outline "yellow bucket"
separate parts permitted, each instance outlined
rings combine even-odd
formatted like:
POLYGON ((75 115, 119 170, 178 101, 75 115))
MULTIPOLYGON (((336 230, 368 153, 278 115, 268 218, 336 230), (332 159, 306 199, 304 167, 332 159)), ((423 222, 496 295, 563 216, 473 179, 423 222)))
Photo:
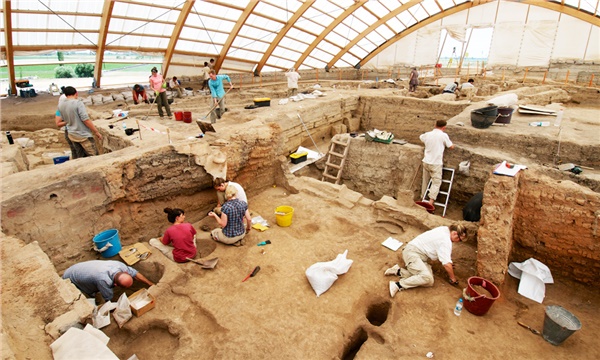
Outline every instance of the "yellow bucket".
POLYGON ((288 206, 280 206, 275 209, 276 221, 278 226, 282 227, 286 227, 290 226, 292 222, 292 218, 294 210, 292 207, 288 206))

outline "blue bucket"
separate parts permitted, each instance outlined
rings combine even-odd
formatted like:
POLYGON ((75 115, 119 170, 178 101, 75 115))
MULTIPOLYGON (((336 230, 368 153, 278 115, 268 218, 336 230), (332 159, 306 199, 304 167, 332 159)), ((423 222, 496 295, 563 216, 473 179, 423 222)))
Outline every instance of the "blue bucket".
POLYGON ((122 248, 119 235, 118 230, 114 229, 110 229, 102 232, 94 236, 93 240, 95 247, 96 251, 100 252, 103 257, 108 258, 112 257, 118 254, 122 248))

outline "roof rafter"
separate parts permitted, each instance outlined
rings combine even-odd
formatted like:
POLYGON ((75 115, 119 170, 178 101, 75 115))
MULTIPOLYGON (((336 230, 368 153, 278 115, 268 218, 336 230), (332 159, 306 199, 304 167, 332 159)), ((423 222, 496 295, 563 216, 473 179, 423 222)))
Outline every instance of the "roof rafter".
POLYGON ((311 44, 300 57, 296 62, 294 67, 299 68, 307 57, 326 36, 346 18, 352 14, 355 10, 361 7, 365 4, 365 0, 357 1, 351 6, 350 6, 328 26, 322 32, 311 44))
POLYGON ((4 0, 4 6, 3 11, 4 21, 5 49, 7 65, 9 73, 9 77, 11 92, 11 94, 16 94, 15 72, 14 67, 14 58, 12 36, 12 25, 11 4, 11 0, 4 0))
POLYGON ((229 36, 223 45, 223 46, 214 66, 214 69, 218 72, 233 42, 237 36, 241 28, 252 13, 254 9, 258 4, 258 0, 251 0, 240 16, 233 28, 229 36))
POLYGON ((96 86, 101 87, 102 66, 104 58, 104 53, 106 46, 106 41, 112 13, 114 6, 114 1, 109 0, 105 0, 104 3, 101 20, 98 32, 98 41, 96 53, 94 72, 94 77, 96 81, 96 86))
POLYGON ((521 3, 535 6, 552 10, 574 17, 578 19, 589 23, 596 26, 600 26, 600 17, 594 15, 587 12, 571 6, 564 4, 564 1, 560 4, 550 1, 523 0, 506 0, 508 1, 521 3))
POLYGON ((392 37, 370 53, 356 65, 362 66, 365 64, 378 54, 396 42, 414 32, 440 19, 458 12, 496 0, 473 0, 475 1, 465 3, 449 8, 444 11, 434 15, 419 22, 392 37))
POLYGON ((293 15, 286 24, 283 29, 279 31, 276 37, 271 43, 261 59, 259 61, 255 70, 255 73, 260 73, 266 62, 271 55, 274 50, 285 36, 289 30, 293 27, 296 21, 311 7, 315 0, 307 0, 293 15))
MULTIPOLYGON (((370 33, 381 25, 385 23, 390 19, 401 13, 406 10, 407 10, 423 1, 424 0, 412 0, 395 9, 374 23, 358 35, 343 48, 327 65, 328 69, 329 68, 333 67, 338 60, 346 53, 357 43, 370 33)), ((407 30, 404 30, 402 33, 407 30)))
POLYGON ((168 44, 163 61, 162 67, 163 71, 163 76, 167 76, 169 65, 173 56, 175 47, 187 18, 189 15, 192 8, 195 3, 195 0, 186 0, 186 1, 181 10, 168 44))

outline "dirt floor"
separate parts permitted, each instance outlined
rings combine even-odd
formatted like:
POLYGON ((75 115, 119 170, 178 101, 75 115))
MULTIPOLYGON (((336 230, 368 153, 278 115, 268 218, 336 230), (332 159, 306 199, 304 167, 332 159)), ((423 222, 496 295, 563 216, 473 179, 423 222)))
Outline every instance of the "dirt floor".
MULTIPOLYGON (((517 294, 518 280, 507 275, 506 283, 500 287, 501 296, 484 316, 476 316, 464 310, 459 318, 452 311, 470 276, 476 275, 477 246, 473 240, 455 245, 452 254, 460 287, 449 286, 443 267, 434 263, 435 283, 433 287, 412 289, 390 298, 387 282, 394 278, 383 276, 384 270, 397 263, 402 265, 401 254, 385 248, 379 244, 390 235, 406 243, 421 232, 417 229, 405 228, 383 221, 370 201, 356 202, 352 208, 345 207, 307 180, 298 177, 296 185, 300 193, 290 194, 284 188, 274 187, 248 199, 253 216, 262 215, 272 227, 264 232, 251 231, 243 247, 232 247, 201 240, 202 256, 206 258, 219 257, 219 262, 215 270, 204 270, 194 264, 173 264, 157 251, 138 268, 159 285, 150 289, 157 299, 156 308, 139 318, 134 318, 120 330, 114 323, 102 330, 111 338, 109 346, 119 358, 126 359, 135 353, 139 359, 175 359, 203 357, 215 359, 262 359, 266 358, 295 359, 423 359, 431 351, 436 359, 482 358, 487 359, 598 359, 597 336, 600 331, 600 289, 555 276, 553 284, 547 284, 544 304, 539 304, 517 294), (516 323, 520 321, 542 332, 545 305, 561 305, 582 320, 582 328, 559 346, 554 346, 516 323), (329 261, 345 251, 354 262, 347 274, 341 275, 328 291, 317 298, 305 276, 306 268, 317 262, 329 261), (274 210, 279 205, 291 206, 295 209, 291 227, 277 227, 274 210), (260 273, 245 282, 241 280, 256 266, 260 266, 260 273), (273 243, 262 248, 255 244, 269 239, 273 243)), ((33 99, 12 98, 1 101, 2 128, 26 137, 27 132, 47 128, 55 129, 53 116, 58 98, 43 94, 33 99)), ((207 110, 208 98, 196 96, 192 99, 176 100, 171 109, 190 108, 203 116, 207 110)), ((461 204, 451 205, 446 219, 439 218, 440 226, 461 218, 461 204)), ((90 107, 95 114, 108 114, 122 104, 115 103, 90 107)), ((145 116, 149 105, 127 106, 131 116, 145 116)), ((229 107, 233 108, 248 104, 248 98, 232 95, 229 107)), ((203 239, 208 235, 199 230, 201 225, 217 226, 207 218, 194 224, 203 239)), ((593 141, 594 135, 576 127, 572 132, 581 134, 585 141, 593 141)), ((199 133, 195 126, 189 129, 189 137, 199 133)), ((597 115, 597 110, 580 109, 593 115, 597 115)), ((3 303, 17 300, 2 298, 3 303)))

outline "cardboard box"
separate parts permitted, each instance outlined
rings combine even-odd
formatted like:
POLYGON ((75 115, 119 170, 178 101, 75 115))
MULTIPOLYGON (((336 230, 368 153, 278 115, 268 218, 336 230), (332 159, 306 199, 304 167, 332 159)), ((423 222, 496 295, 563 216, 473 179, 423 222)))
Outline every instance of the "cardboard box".
POLYGON ((254 105, 258 107, 261 107, 270 106, 270 102, 272 100, 269 98, 254 98, 254 105))
MULTIPOLYGON (((156 302, 154 297, 146 289, 142 289, 137 291, 130 296, 128 298, 130 302, 130 306, 133 314, 137 317, 141 316, 147 312, 155 308, 156 302), (139 308, 136 308, 135 303, 137 298, 144 295, 144 292, 150 298, 150 302, 147 303, 139 308)), ((137 299, 138 301, 141 299, 137 299)))

